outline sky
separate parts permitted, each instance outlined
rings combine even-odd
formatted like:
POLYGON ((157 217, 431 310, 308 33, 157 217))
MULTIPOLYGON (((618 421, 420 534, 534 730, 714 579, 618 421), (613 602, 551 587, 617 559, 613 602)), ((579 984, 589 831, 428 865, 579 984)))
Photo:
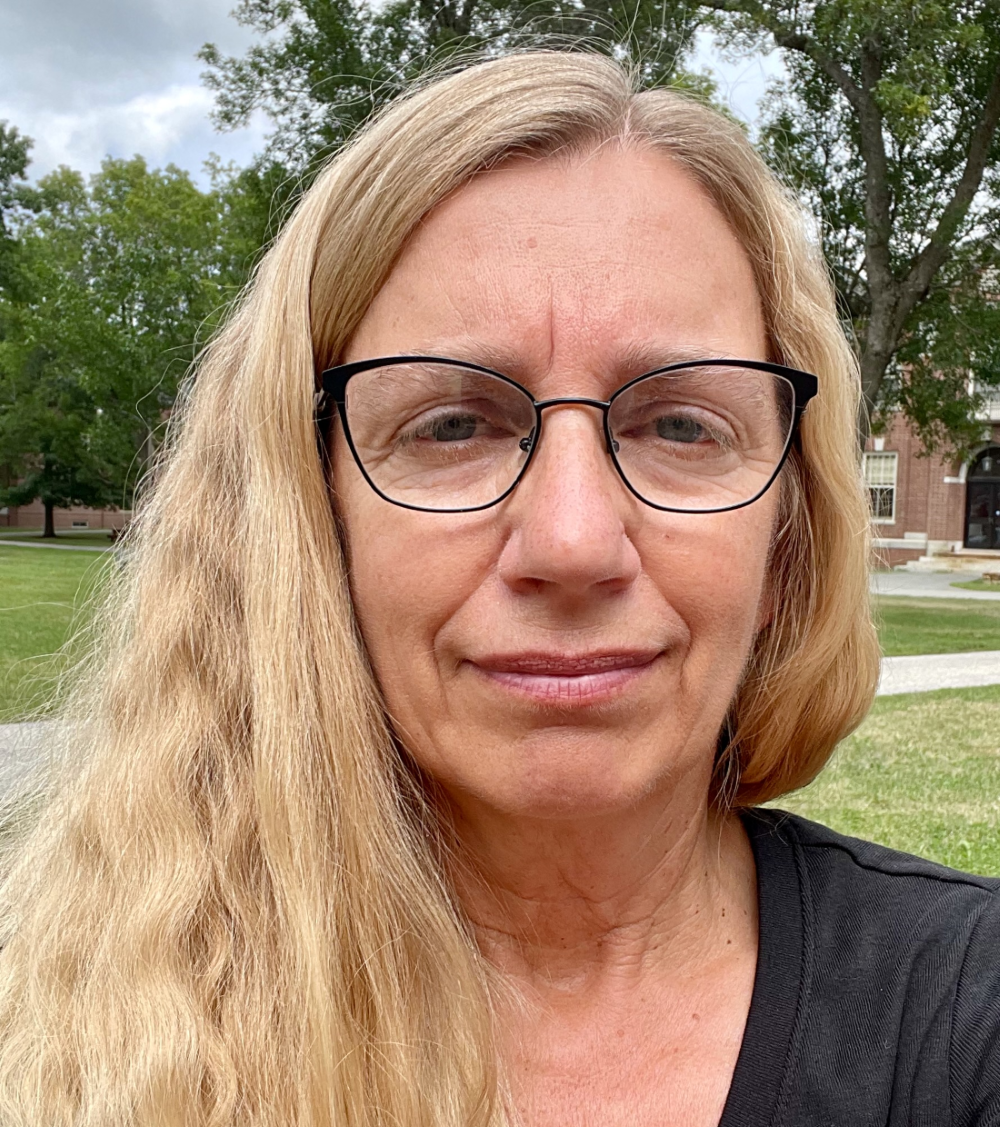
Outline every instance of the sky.
POLYGON ((227 134, 216 133, 208 117, 214 100, 199 79, 204 66, 194 56, 206 41, 216 42, 225 53, 241 53, 252 39, 229 14, 235 0, 0 0, 0 116, 34 139, 32 174, 36 177, 64 163, 88 173, 97 170, 104 156, 128 157, 141 152, 154 167, 173 162, 199 176, 210 152, 243 165, 263 144, 266 122, 254 122, 252 127, 227 134))
MULTIPOLYGON (((216 43, 224 53, 240 54, 253 39, 229 14, 236 0, 0 0, 0 117, 34 139, 31 174, 34 179, 63 163, 86 173, 97 171, 104 156, 127 157, 140 152, 154 168, 175 162, 205 184, 204 163, 211 153, 243 165, 263 147, 268 122, 262 118, 235 132, 219 134, 209 121, 213 98, 200 81, 203 66, 194 55, 207 40, 216 43)), ((716 76, 722 95, 738 115, 751 122, 768 79, 781 68, 775 56, 734 64, 723 60, 707 38, 700 39, 692 69, 709 68, 716 76)))

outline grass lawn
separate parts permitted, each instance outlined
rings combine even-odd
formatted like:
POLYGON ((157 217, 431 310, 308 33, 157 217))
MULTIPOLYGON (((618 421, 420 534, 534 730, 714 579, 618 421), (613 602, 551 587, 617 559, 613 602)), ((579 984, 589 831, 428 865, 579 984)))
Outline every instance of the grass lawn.
POLYGON ((70 635, 73 624, 81 625, 84 606, 111 557, 92 553, 0 546, 0 723, 16 720, 52 697, 55 680, 64 668, 64 659, 54 656, 70 635))
POLYGON ((895 597, 881 596, 873 601, 884 653, 889 656, 1000 650, 1000 601, 895 597))
POLYGON ((840 745, 826 768, 808 788, 773 803, 841 831, 934 859, 962 870, 1000 876, 1000 685, 879 698, 860 729, 840 745))
POLYGON ((996 594, 1000 594, 1000 582, 978 579, 976 580, 954 582, 949 585, 952 587, 976 591, 988 591, 996 594))

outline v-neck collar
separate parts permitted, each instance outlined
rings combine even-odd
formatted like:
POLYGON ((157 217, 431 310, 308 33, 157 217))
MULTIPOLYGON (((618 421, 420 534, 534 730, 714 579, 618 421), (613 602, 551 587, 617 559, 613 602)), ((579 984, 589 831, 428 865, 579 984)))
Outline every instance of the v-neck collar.
POLYGON ((779 811, 750 809, 740 814, 751 843, 757 874, 759 922, 758 958, 752 997, 743 1039, 719 1127, 779 1127, 787 1099, 787 1087, 802 1027, 811 974, 812 915, 808 881, 801 852, 785 814, 779 811))

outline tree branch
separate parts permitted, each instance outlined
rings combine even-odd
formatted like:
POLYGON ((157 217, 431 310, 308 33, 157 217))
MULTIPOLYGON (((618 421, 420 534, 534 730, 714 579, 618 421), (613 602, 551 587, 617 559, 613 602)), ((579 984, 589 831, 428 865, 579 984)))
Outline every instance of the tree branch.
POLYGON ((857 99, 863 92, 846 69, 820 49, 815 40, 803 32, 791 28, 777 19, 761 4, 753 0, 700 0, 700 6, 719 13, 749 16, 770 33, 778 46, 804 54, 824 70, 836 83, 853 107, 858 110, 857 99))
MULTIPOLYGON (((892 275, 889 248, 891 226, 890 213, 891 201, 888 180, 888 167, 882 125, 882 115, 873 93, 881 76, 881 48, 875 39, 868 39, 861 44, 861 80, 859 84, 843 64, 823 50, 813 37, 778 20, 757 0, 703 0, 703 7, 720 12, 750 16, 771 34, 777 46, 805 55, 833 81, 852 107, 859 121, 861 154, 865 165, 866 254, 870 286, 882 292, 895 291, 895 281, 892 275)), ((891 304, 896 304, 893 292, 891 304)))
POLYGON ((464 0, 461 7, 458 19, 464 34, 468 35, 471 30, 473 13, 477 4, 477 0, 464 0))
POLYGON ((902 327, 916 303, 926 295, 935 275, 950 254, 955 233, 964 219, 981 184, 992 144, 1000 126, 1000 67, 993 76, 980 118, 972 133, 964 168, 956 186, 924 248, 915 259, 902 285, 897 315, 898 329, 902 327))

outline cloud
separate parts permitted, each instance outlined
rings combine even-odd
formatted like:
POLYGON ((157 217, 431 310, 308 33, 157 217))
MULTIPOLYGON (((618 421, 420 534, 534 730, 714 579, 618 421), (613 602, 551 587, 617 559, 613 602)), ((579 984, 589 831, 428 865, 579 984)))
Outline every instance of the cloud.
POLYGON ((160 163, 192 127, 196 127, 211 108, 211 96, 205 91, 195 86, 173 86, 154 94, 141 94, 119 105, 94 106, 81 112, 36 111, 31 129, 37 138, 33 156, 37 164, 48 167, 64 163, 74 167, 93 167, 106 154, 122 156, 141 151, 152 163, 160 163))
POLYGON ((23 93, 34 104, 50 110, 64 110, 77 98, 106 101, 165 86, 172 81, 196 78, 199 66, 193 56, 205 40, 217 40, 226 50, 241 50, 251 38, 228 14, 232 0, 30 0, 0 0, 0 25, 5 29, 0 45, 0 94, 23 93))
POLYGON ((7 117, 34 139, 32 171, 36 177, 62 164, 88 172, 95 171, 106 156, 129 157, 140 152, 153 167, 175 162, 200 178, 202 166, 210 151, 243 164, 263 145, 265 125, 261 120, 231 136, 215 134, 208 119, 213 96, 200 85, 172 85, 158 92, 139 94, 125 102, 91 106, 79 111, 30 110, 17 116, 0 103, 0 118, 7 117))
POLYGON ((197 174, 210 151, 243 164, 263 145, 264 122, 235 134, 217 135, 208 120, 213 98, 200 84, 201 65, 193 56, 205 41, 215 41, 226 52, 242 52, 252 38, 228 13, 234 0, 30 0, 0 0, 0 115, 35 139, 32 173, 38 176, 62 163, 92 173, 106 155, 129 156, 140 151, 154 166, 173 161, 197 174))

